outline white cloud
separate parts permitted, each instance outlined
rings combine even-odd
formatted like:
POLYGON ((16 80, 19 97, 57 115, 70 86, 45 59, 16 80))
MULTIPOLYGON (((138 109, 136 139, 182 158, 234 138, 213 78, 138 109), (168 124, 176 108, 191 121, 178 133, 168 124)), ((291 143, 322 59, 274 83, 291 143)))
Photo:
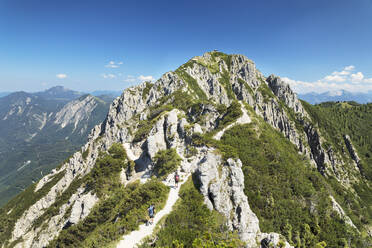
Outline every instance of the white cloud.
POLYGON ((322 79, 312 82, 308 82, 296 80, 284 77, 283 80, 291 86, 295 92, 300 93, 307 93, 312 92, 321 93, 330 91, 335 94, 339 94, 340 90, 346 90, 352 92, 363 92, 367 91, 372 90, 372 78, 365 78, 362 72, 353 73, 351 72, 355 70, 355 66, 351 65, 346 67, 341 71, 336 71, 326 76, 322 79))
POLYGON ((60 79, 64 79, 67 78, 67 74, 57 74, 56 77, 60 79))
POLYGON ((352 74, 351 77, 351 81, 354 82, 362 82, 364 78, 364 76, 362 72, 357 72, 356 74, 352 74))
POLYGON ((332 82, 342 82, 346 81, 346 78, 344 76, 340 75, 336 75, 332 74, 334 75, 329 75, 324 78, 325 81, 332 82))
POLYGON ((115 68, 113 69, 118 68, 124 63, 120 61, 121 62, 109 61, 110 62, 106 65, 104 66, 108 68, 115 68))
POLYGON ((363 81, 368 84, 372 84, 372 78, 367 78, 369 79, 364 79, 363 81))
POLYGON ((106 79, 112 79, 116 78, 116 75, 114 74, 104 74, 106 73, 102 74, 102 77, 106 79))
POLYGON ((343 69, 346 71, 353 71, 355 68, 355 66, 351 65, 349 66, 347 66, 343 69))
POLYGON ((137 81, 137 80, 134 76, 130 75, 128 75, 123 81, 127 83, 133 83, 137 81))
POLYGON ((140 75, 138 78, 138 80, 142 81, 140 82, 150 81, 154 81, 154 80, 153 76, 148 76, 140 75))
POLYGON ((346 66, 342 71, 335 71, 330 75, 327 76, 323 78, 324 81, 333 82, 344 82, 348 79, 348 75, 352 74, 351 73, 355 68, 355 66, 351 65, 350 66, 346 66))

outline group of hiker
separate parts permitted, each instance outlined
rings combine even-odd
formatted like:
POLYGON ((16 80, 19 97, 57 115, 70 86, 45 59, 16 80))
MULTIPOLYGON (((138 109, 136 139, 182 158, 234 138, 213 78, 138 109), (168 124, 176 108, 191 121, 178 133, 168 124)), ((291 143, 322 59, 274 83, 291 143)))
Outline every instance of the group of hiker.
MULTIPOLYGON (((149 218, 147 222, 147 225, 152 225, 154 221, 155 210, 155 206, 152 202, 147 210, 148 210, 148 216, 149 218)), ((174 175, 174 187, 177 188, 180 180, 180 177, 177 171, 176 171, 174 175)))

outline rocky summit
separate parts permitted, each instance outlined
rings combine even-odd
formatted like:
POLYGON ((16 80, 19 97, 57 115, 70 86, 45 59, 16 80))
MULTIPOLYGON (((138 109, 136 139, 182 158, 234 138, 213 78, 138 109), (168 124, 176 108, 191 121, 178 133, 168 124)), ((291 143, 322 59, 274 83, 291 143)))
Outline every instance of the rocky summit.
MULTIPOLYGON (((229 55, 215 51, 193 58, 173 72, 166 73, 154 83, 148 82, 126 89, 111 105, 105 121, 93 128, 86 144, 63 164, 11 200, 0 212, 0 247, 6 247, 371 247, 372 226, 371 171, 367 153, 360 154, 352 133, 343 133, 315 107, 298 99, 290 87, 275 75, 265 77, 248 58, 242 55, 229 55), (147 209, 151 203, 155 205, 155 216, 152 224, 148 224, 147 209), (181 176, 179 186, 175 185, 175 171, 181 176)), ((61 111, 54 121, 62 126, 67 125, 66 117, 71 111, 61 111)), ((72 111, 78 117, 79 111, 72 111)))

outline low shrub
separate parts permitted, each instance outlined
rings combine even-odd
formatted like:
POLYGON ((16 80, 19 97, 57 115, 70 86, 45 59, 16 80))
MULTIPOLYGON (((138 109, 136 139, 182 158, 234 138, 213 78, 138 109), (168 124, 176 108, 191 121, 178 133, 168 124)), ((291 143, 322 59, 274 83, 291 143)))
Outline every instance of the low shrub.
POLYGON ((159 178, 164 178, 169 174, 175 171, 179 167, 182 160, 173 147, 172 149, 168 149, 159 151, 155 156, 154 160, 155 164, 154 166, 154 170, 156 174, 159 178))

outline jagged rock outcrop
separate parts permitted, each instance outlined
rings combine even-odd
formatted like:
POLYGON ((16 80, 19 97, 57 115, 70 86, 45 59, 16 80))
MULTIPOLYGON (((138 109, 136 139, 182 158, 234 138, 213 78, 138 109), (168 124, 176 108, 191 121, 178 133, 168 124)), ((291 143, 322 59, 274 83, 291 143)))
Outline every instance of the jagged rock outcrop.
POLYGON ((85 187, 80 187, 75 194, 73 194, 67 203, 61 206, 59 213, 51 218, 44 221, 42 226, 28 232, 22 236, 23 242, 18 244, 14 247, 20 248, 27 247, 43 247, 47 246, 49 242, 55 238, 63 229, 69 226, 77 223, 88 215, 92 207, 97 203, 98 199, 95 195, 90 192, 85 194, 85 187), (66 215, 70 209, 71 212, 70 215, 66 215))
MULTIPOLYGON (((244 192, 244 175, 241 168, 242 164, 240 160, 228 159, 225 164, 219 155, 212 152, 210 152, 201 160, 196 172, 197 177, 200 184, 200 191, 204 196, 206 205, 212 210, 214 209, 223 214, 227 220, 227 226, 232 230, 237 230, 242 241, 246 243, 248 248, 259 247, 260 241, 269 236, 273 245, 278 245, 279 241, 283 241, 279 234, 273 233, 269 234, 261 233, 259 226, 259 221, 257 217, 250 208, 247 197, 244 192)), ((292 247, 286 241, 285 243, 285 247, 292 247)))
POLYGON ((323 144, 324 142, 317 127, 316 127, 309 121, 310 117, 303 107, 296 94, 291 89, 289 85, 278 77, 271 74, 266 80, 274 95, 278 97, 292 113, 286 113, 280 110, 282 106, 273 100, 264 107, 264 118, 273 126, 280 130, 290 141, 296 145, 300 152, 306 155, 317 168, 320 173, 324 175, 332 175, 343 181, 351 175, 345 174, 343 167, 344 163, 340 158, 340 154, 336 154, 332 148, 325 149, 323 144), (296 129, 294 121, 301 123, 304 129, 304 134, 301 134, 301 130, 296 129))
POLYGON ((246 242, 248 247, 255 247, 257 243, 256 238, 260 231, 258 219, 249 206, 247 198, 244 193, 244 176, 241 167, 242 165, 240 160, 235 161, 230 158, 225 165, 222 163, 221 158, 217 155, 209 153, 200 164, 196 172, 201 185, 200 191, 204 196, 205 202, 210 209, 214 209, 223 214, 227 220, 227 224, 231 230, 238 230, 240 238, 245 242, 246 242))
POLYGON ((77 224, 80 220, 84 219, 89 213, 91 208, 95 205, 95 203, 99 200, 97 196, 90 192, 86 194, 79 194, 79 198, 75 201, 74 205, 72 206, 71 215, 67 222, 69 222, 73 224, 77 224))
POLYGON ((47 194, 28 209, 18 220, 15 225, 13 232, 11 241, 14 241, 22 237, 24 238, 25 234, 30 231, 31 228, 34 221, 42 215, 55 201, 58 196, 65 191, 76 177, 86 175, 89 171, 95 158, 88 159, 87 162, 83 160, 80 152, 76 152, 69 162, 60 168, 61 169, 53 173, 57 173, 65 171, 64 175, 51 189, 47 194))
POLYGON ((352 143, 349 135, 343 135, 346 147, 351 157, 351 158, 355 163, 360 172, 363 173, 361 163, 361 161, 352 143))
POLYGON ((281 100, 291 109, 296 113, 298 113, 302 115, 303 116, 308 116, 303 107, 297 96, 291 89, 289 85, 283 81, 278 77, 274 75, 270 75, 266 80, 267 83, 270 88, 277 97, 281 100))
POLYGON ((334 211, 338 214, 340 218, 344 220, 346 224, 356 229, 358 229, 357 228, 352 221, 349 216, 347 216, 343 209, 334 198, 333 196, 329 196, 331 200, 332 204, 332 207, 334 211))

